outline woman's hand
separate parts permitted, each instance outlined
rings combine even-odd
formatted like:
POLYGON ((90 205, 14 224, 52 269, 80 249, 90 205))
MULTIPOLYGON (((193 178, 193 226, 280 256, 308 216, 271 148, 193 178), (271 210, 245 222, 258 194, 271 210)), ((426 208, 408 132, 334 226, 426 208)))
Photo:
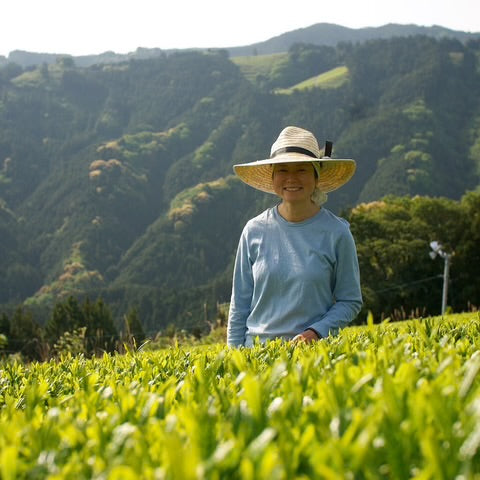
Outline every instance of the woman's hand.
POLYGON ((318 335, 314 330, 310 329, 309 329, 295 336, 291 341, 295 343, 300 342, 310 343, 314 341, 319 340, 319 336, 318 335))

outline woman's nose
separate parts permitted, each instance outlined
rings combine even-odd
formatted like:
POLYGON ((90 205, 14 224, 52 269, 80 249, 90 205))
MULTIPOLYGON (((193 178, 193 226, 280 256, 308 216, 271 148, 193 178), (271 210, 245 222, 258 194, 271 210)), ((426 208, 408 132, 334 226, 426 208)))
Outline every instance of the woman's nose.
POLYGON ((287 172, 286 177, 287 180, 297 180, 298 176, 296 172, 287 172))

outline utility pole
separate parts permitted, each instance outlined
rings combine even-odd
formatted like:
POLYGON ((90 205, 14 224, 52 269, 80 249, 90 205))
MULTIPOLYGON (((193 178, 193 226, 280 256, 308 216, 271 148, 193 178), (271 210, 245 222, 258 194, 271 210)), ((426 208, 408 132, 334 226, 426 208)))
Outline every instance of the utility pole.
POLYGON ((454 253, 448 253, 444 251, 442 246, 438 241, 433 241, 429 244, 432 250, 429 254, 433 261, 438 255, 444 259, 444 267, 443 282, 442 299, 441 314, 444 315, 446 310, 448 293, 449 271, 451 259, 454 253))

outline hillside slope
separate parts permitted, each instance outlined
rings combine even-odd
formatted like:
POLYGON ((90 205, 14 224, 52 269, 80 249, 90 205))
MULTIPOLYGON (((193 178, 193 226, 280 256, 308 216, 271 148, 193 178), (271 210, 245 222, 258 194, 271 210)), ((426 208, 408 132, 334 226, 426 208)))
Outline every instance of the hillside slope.
POLYGON ((26 300, 32 308, 46 308, 68 295, 105 295, 121 312, 132 305, 139 305, 150 326, 161 326, 173 318, 188 324, 203 307, 208 296, 209 309, 228 299, 229 274, 240 230, 247 219, 275 201, 275 197, 260 194, 231 178, 233 164, 266 157, 279 131, 287 124, 300 125, 315 132, 321 144, 327 139, 334 142, 334 157, 355 158, 358 170, 350 183, 330 195, 327 207, 338 213, 365 201, 377 200, 387 194, 442 196, 457 199, 480 183, 480 121, 479 42, 462 43, 451 39, 435 40, 424 36, 373 41, 336 47, 297 45, 268 69, 261 62, 258 74, 251 70, 247 78, 225 52, 184 52, 156 58, 80 69, 66 58, 56 64, 26 69, 13 65, 0 68, 0 232, 6 232, 0 251, 1 282, 0 303, 11 304, 26 300), (336 71, 347 72, 339 83, 291 89, 307 80, 336 71), (290 95, 279 94, 277 88, 290 89, 290 95))

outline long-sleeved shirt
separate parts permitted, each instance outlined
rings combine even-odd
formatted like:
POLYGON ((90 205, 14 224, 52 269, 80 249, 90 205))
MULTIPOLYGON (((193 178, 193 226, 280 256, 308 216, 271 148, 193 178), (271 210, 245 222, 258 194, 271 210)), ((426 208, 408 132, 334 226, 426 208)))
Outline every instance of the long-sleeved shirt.
POLYGON ((280 337, 287 340, 310 328, 322 337, 337 333, 339 329, 350 323, 360 311, 362 304, 359 268, 355 244, 347 222, 323 207, 316 215, 302 222, 288 222, 278 212, 277 207, 273 207, 250 220, 243 229, 238 246, 233 275, 233 284, 227 331, 227 343, 231 346, 252 346, 257 335, 261 341, 280 337))

